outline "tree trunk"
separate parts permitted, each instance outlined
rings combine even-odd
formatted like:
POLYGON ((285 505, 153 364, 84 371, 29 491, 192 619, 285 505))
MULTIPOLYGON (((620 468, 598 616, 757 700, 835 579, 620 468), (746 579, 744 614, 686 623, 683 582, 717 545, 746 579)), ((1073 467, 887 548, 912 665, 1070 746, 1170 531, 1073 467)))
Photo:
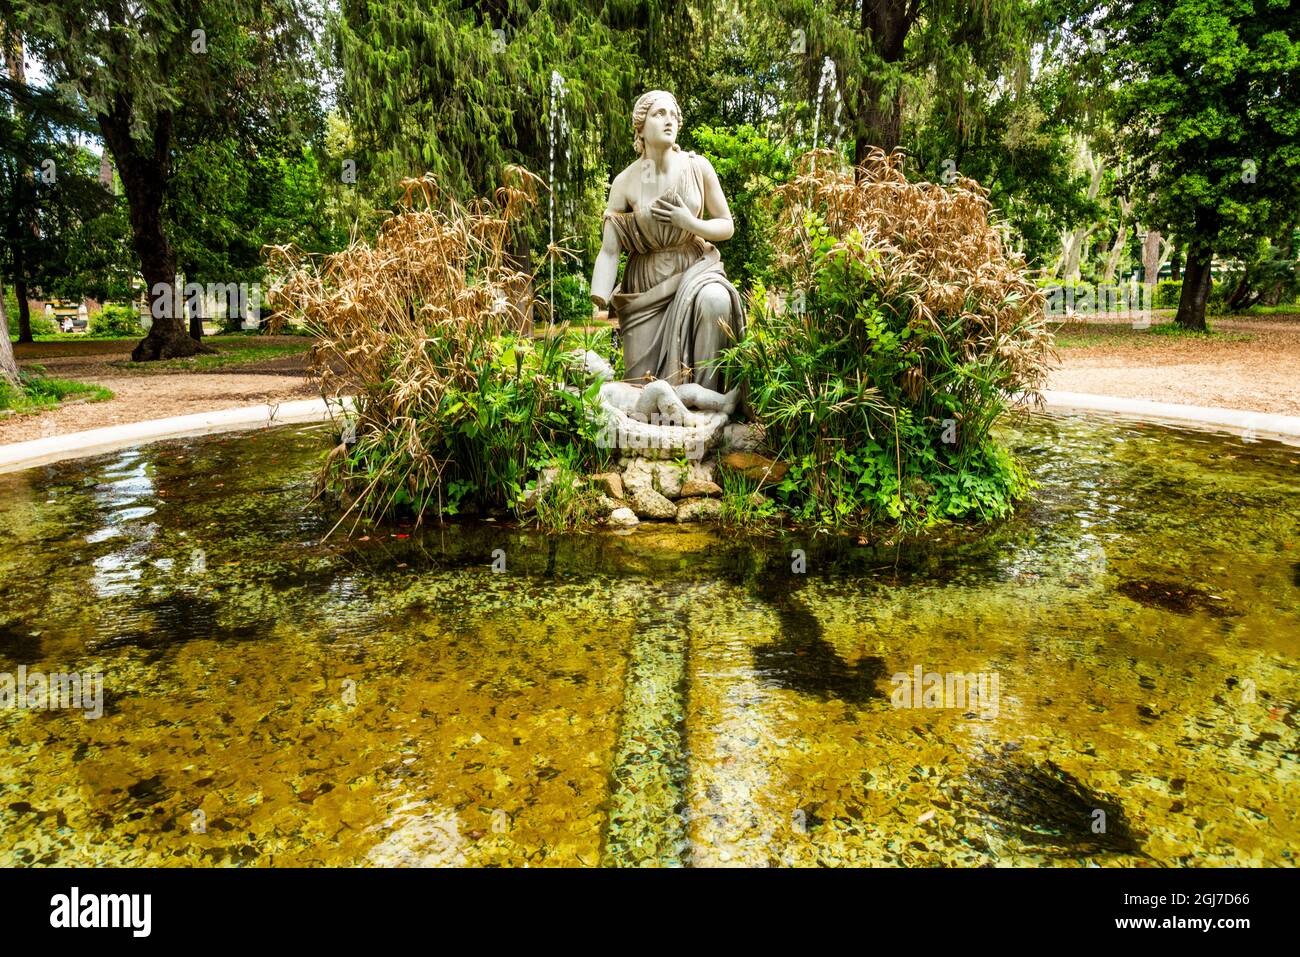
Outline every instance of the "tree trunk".
POLYGON ((1225 298, 1225 306, 1232 311, 1236 311, 1245 307, 1252 298, 1252 292, 1248 277, 1248 272, 1244 271, 1231 292, 1225 298))
POLYGON ((22 259, 15 248, 15 266, 14 287, 18 305, 18 322, 19 328, 18 343, 33 343, 33 338, 30 319, 30 305, 28 299, 28 290, 26 280, 24 276, 22 259))
POLYGON ((1116 236, 1111 249, 1108 254, 1101 278, 1102 283, 1111 284, 1114 280, 1116 271, 1127 240, 1127 225, 1120 225, 1117 230, 1116 236))
POLYGON ((21 389, 18 369, 11 344, 7 315, 4 302, 3 285, 0 283, 0 383, 6 384, 15 389, 21 389))
POLYGON ((171 114, 160 112, 153 130, 152 142, 146 146, 132 138, 130 128, 131 106, 125 94, 119 94, 110 111, 97 117, 106 144, 112 152, 128 203, 134 249, 139 258, 152 318, 148 333, 131 352, 132 361, 146 361, 187 356, 213 351, 188 335, 183 314, 181 290, 176 287, 176 257, 167 237, 163 222, 163 207, 172 125, 171 114))
POLYGON ((1084 247, 1090 237, 1097 227, 1097 223, 1086 228, 1077 229, 1068 234, 1062 256, 1061 278, 1066 281, 1078 282, 1081 278, 1081 263, 1084 257, 1084 247))
POLYGON ((1112 283, 1127 241, 1128 223, 1134 207, 1134 201, 1121 198, 1118 201, 1120 215, 1115 239, 1107 258, 1101 279, 1102 283, 1112 283))
MULTIPOLYGON (((857 122, 854 155, 855 165, 861 165, 874 146, 889 154, 898 147, 901 137, 901 96, 899 92, 888 93, 886 81, 877 70, 871 70, 863 78, 856 112, 857 122)), ((876 0, 861 5, 860 41, 888 65, 902 62, 906 37, 919 12, 919 0, 876 0)))
MULTIPOLYGON (((30 324, 30 307, 27 299, 26 266, 22 245, 29 240, 29 236, 22 236, 21 231, 24 225, 33 233, 38 233, 35 221, 16 226, 16 234, 12 252, 14 286, 18 304, 18 342, 23 343, 33 342, 30 324)), ((6 69, 12 82, 20 87, 26 84, 24 51, 24 44, 21 34, 0 22, 0 44, 6 69)), ((34 213, 30 212, 28 188, 34 183, 34 171, 28 169, 15 185, 19 210, 27 209, 29 217, 34 221, 34 213)), ((6 348, 8 344, 8 326, 6 325, 6 348)))
POLYGON ((1206 330, 1206 310, 1211 284, 1211 269, 1213 254, 1212 250, 1200 248, 1189 248, 1187 252, 1187 260, 1178 309, 1174 320, 1177 325, 1189 330, 1202 332, 1206 330))
POLYGON ((1143 248, 1143 282, 1153 287, 1159 280, 1159 272, 1169 254, 1172 243, 1164 239, 1160 231, 1152 229, 1147 231, 1143 248))
POLYGON ((1170 261, 1171 277, 1171 281, 1182 281, 1182 274, 1183 252, 1180 246, 1174 250, 1170 261))
POLYGON ((203 304, 196 299, 192 301, 187 298, 185 306, 188 317, 188 334, 198 342, 203 338, 203 304))
MULTIPOLYGON (((1081 279, 1081 264, 1086 243, 1101 223, 1094 223, 1086 227, 1060 232, 1062 248, 1057 270, 1052 273, 1054 278, 1059 271, 1060 279, 1077 282, 1081 279)), ((1099 195, 1104 173, 1104 162, 1089 149, 1086 139, 1078 138, 1076 142, 1075 164, 1089 174, 1089 184, 1086 195, 1091 202, 1099 195)))

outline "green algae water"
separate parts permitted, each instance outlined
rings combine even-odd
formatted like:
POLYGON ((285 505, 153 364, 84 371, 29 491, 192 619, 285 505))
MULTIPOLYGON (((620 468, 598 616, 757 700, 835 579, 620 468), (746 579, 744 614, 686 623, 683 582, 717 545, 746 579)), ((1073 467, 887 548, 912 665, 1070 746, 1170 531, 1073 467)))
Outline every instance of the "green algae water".
POLYGON ((1300 837, 1297 699, 1300 633, 1300 448, 1097 419, 1041 417, 1002 431, 1040 486, 1016 516, 985 533, 873 546, 686 526, 550 537, 502 523, 327 534, 336 519, 310 492, 325 432, 296 427, 165 444, 0 476, 0 674, 101 674, 103 713, 12 705, 0 711, 0 863, 7 865, 456 865, 605 866, 832 865, 1293 865, 1300 837))

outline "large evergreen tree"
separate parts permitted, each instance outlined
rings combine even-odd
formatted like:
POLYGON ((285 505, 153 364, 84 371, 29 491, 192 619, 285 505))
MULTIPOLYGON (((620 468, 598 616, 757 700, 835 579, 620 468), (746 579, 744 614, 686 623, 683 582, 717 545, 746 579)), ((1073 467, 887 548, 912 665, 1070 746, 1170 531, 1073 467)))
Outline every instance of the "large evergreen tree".
POLYGON ((1215 253, 1239 257, 1259 238, 1277 237, 1291 225, 1300 202, 1300 11, 1295 0, 1124 0, 1100 5, 1101 24, 1106 36, 1103 58, 1115 87, 1119 133, 1131 162, 1127 178, 1141 218, 1150 225, 1178 235, 1187 255, 1176 322, 1187 328, 1203 331, 1215 253))
MULTIPOLYGON (((503 165, 516 163, 548 179, 553 160, 555 183, 563 185, 557 208, 557 236, 586 233, 585 198, 605 185, 611 152, 633 156, 629 117, 632 100, 646 82, 637 58, 638 33, 612 29, 593 0, 512 0, 491 3, 454 0, 345 0, 337 26, 342 73, 341 99, 357 149, 354 171, 361 186, 385 206, 400 178, 432 172, 443 186, 463 198, 490 194, 500 185, 503 165)), ((516 251, 527 260, 526 245, 516 251)))
POLYGON ((136 361, 191 355, 202 347, 185 329, 180 291, 174 287, 178 261, 163 211, 169 179, 175 167, 179 124, 232 125, 248 114, 281 112, 289 71, 307 60, 307 9, 297 0, 0 0, 0 15, 20 30, 58 88, 74 103, 90 111, 116 164, 129 206, 133 240, 155 319, 148 333, 131 354, 136 361))
POLYGON ((762 23, 773 44, 771 53, 788 61, 791 79, 787 101, 812 103, 818 98, 826 57, 835 65, 835 87, 844 109, 843 123, 854 144, 854 162, 861 162, 873 147, 890 152, 903 144, 904 120, 910 102, 932 97, 946 106, 949 120, 960 136, 977 120, 979 100, 969 94, 977 83, 1006 75, 1023 63, 1046 15, 1039 0, 744 0, 751 23, 762 23))

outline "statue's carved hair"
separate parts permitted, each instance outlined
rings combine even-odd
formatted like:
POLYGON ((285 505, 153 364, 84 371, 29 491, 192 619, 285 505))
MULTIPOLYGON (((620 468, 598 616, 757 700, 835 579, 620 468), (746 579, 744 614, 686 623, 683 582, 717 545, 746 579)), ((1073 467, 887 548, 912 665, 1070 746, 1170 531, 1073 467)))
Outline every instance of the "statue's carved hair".
MULTIPOLYGON (((637 100, 634 106, 632 120, 634 135, 634 148, 637 156, 644 156, 645 148, 643 133, 645 120, 656 100, 665 96, 670 102, 672 111, 676 118, 679 133, 682 123, 681 109, 672 93, 662 90, 651 90, 641 95, 637 100)), ((675 142, 672 149, 680 151, 680 146, 675 142)))

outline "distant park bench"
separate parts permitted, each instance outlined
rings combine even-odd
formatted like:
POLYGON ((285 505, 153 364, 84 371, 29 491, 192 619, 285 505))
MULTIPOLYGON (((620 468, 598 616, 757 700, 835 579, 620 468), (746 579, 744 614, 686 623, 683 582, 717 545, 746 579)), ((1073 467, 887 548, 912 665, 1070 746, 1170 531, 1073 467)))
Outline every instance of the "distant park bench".
POLYGON ((47 303, 45 314, 47 318, 54 322, 58 331, 63 332, 65 319, 71 318, 73 326, 72 333, 84 333, 88 331, 88 319, 80 316, 81 304, 53 303, 47 303))

